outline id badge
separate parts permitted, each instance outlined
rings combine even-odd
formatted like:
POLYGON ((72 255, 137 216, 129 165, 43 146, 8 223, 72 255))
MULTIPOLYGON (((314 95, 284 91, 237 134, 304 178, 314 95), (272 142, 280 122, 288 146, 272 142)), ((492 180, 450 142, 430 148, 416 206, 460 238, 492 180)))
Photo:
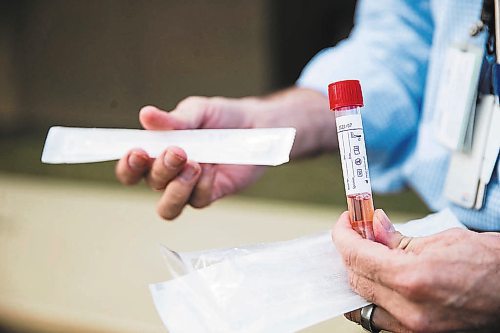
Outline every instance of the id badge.
POLYGON ((483 58, 483 48, 470 44, 450 46, 447 50, 438 89, 435 109, 436 115, 436 135, 439 142, 446 147, 454 151, 467 151, 471 149, 474 124, 474 118, 477 95, 477 89, 480 75, 480 71, 483 58))
POLYGON ((450 163, 444 189, 446 197, 452 202, 466 208, 473 208, 480 209, 483 204, 483 200, 487 182, 489 182, 489 178, 485 176, 488 171, 493 172, 493 168, 489 160, 493 159, 493 165, 496 160, 495 153, 498 157, 498 128, 495 123, 500 120, 495 113, 496 107, 494 95, 485 95, 480 98, 477 108, 471 150, 466 152, 460 151, 453 152, 450 163))
POLYGON ((495 166, 499 156, 500 148, 500 106, 497 99, 491 118, 489 126, 488 136, 486 140, 486 145, 483 159, 476 202, 475 208, 479 209, 483 206, 484 202, 487 184, 489 184, 495 171, 495 166))

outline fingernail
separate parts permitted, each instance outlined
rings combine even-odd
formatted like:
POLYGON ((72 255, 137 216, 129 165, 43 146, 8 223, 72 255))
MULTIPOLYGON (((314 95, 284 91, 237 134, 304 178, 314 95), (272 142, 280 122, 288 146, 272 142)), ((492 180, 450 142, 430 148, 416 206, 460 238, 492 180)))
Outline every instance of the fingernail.
POLYGON ((186 159, 182 156, 177 154, 173 151, 168 149, 164 156, 164 165, 169 168, 178 168, 185 160, 186 159))
POLYGON ((375 212, 374 216, 374 220, 375 220, 382 225, 384 229, 388 232, 395 232, 395 229, 393 225, 390 221, 388 217, 385 212, 381 209, 377 209, 375 212))
POLYGON ((137 153, 133 152, 132 152, 129 157, 128 159, 128 163, 131 168, 135 170, 141 170, 145 168, 147 164, 147 159, 143 156, 137 153))
POLYGON ((194 177, 198 175, 200 171, 200 168, 196 168, 192 165, 191 164, 187 164, 184 168, 180 175, 179 175, 183 180, 187 182, 191 181, 194 177))

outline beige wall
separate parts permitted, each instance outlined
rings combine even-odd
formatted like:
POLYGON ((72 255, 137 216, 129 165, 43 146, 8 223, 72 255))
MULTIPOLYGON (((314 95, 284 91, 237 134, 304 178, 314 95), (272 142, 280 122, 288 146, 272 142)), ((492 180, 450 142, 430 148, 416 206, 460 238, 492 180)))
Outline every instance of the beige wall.
POLYGON ((143 105, 152 103, 168 109, 174 106, 177 101, 190 94, 239 96, 264 92, 268 86, 267 69, 266 13, 264 0, 252 1, 221 0, 217 1, 133 1, 115 0, 99 1, 22 1, 10 6, 11 15, 3 11, 2 17, 15 16, 15 24, 3 24, 2 35, 10 35, 10 40, 1 38, 0 58, 7 69, 0 72, 0 120, 3 124, 45 127, 55 124, 94 126, 138 126, 137 111, 143 105), (8 62, 15 56, 15 64, 8 62), (16 124, 17 117, 23 121, 16 124))

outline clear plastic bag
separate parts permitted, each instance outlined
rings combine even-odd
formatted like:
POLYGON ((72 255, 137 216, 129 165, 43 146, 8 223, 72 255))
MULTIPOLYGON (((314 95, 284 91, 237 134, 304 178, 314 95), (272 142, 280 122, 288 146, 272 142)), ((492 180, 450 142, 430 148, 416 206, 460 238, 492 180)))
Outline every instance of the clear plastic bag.
MULTIPOLYGON (((177 253, 163 246, 162 251, 174 280, 149 285, 157 309, 169 332, 234 332, 238 333, 255 332, 293 332, 361 307, 367 304, 365 300, 350 290, 345 270, 342 261, 331 240, 330 231, 289 241, 254 245, 245 247, 186 253, 177 253)), ((398 227, 403 233, 413 236, 424 236, 454 227, 463 227, 448 209, 421 220, 413 221, 398 227)))
POLYGON ((349 290, 344 270, 335 270, 342 266, 341 259, 338 255, 331 240, 329 232, 280 243, 262 244, 244 248, 236 248, 175 255, 172 250, 163 249, 170 270, 176 279, 151 286, 156 305, 170 332, 188 332, 193 331, 216 332, 290 332, 327 319, 336 314, 340 314, 354 306, 359 307, 367 302, 349 290), (325 265, 325 261, 329 261, 331 265, 325 265))

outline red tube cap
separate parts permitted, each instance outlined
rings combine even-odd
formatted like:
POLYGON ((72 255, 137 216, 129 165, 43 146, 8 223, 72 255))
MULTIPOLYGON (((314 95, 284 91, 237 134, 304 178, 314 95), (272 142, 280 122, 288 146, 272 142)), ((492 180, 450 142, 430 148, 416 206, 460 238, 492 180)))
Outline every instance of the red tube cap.
POLYGON ((343 107, 363 107, 363 98, 360 83, 358 80, 345 80, 332 83, 328 85, 328 89, 330 108, 332 110, 336 110, 343 107))

